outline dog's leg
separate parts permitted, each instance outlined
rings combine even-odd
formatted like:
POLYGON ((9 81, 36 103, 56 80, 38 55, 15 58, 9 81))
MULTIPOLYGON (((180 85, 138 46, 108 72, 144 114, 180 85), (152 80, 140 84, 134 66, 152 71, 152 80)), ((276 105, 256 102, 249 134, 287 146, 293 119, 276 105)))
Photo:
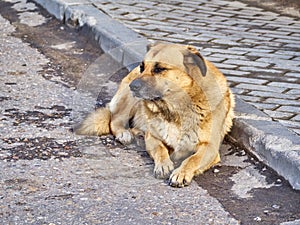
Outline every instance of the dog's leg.
POLYGON ((173 171, 170 177, 169 181, 171 186, 176 187, 182 187, 187 186, 191 183, 192 179, 196 174, 201 173, 208 169, 212 166, 216 164, 220 161, 220 158, 218 150, 219 149, 219 145, 215 145, 215 146, 212 145, 207 142, 203 142, 197 145, 197 151, 191 156, 184 160, 178 168, 173 171))
POLYGON ((131 94, 128 84, 124 84, 118 91, 109 104, 109 108, 111 112, 111 119, 110 128, 112 133, 116 138, 118 140, 123 144, 127 144, 131 142, 133 138, 133 135, 129 129, 129 122, 130 118, 134 115, 135 111, 134 105, 135 106, 137 102, 137 100, 131 94))
POLYGON ((174 165, 169 156, 169 152, 166 146, 158 139, 154 137, 148 132, 147 131, 145 137, 146 149, 151 158, 153 158, 155 166, 154 169, 154 174, 156 178, 163 179, 168 177, 174 168, 174 165))

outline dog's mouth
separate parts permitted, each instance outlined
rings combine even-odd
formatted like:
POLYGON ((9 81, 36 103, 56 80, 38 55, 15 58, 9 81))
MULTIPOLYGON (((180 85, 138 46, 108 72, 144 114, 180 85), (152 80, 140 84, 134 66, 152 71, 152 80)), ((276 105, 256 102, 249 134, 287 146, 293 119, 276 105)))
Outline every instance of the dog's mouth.
POLYGON ((146 93, 142 91, 142 92, 131 91, 134 97, 139 98, 145 100, 154 101, 158 101, 162 99, 162 96, 158 93, 146 93))

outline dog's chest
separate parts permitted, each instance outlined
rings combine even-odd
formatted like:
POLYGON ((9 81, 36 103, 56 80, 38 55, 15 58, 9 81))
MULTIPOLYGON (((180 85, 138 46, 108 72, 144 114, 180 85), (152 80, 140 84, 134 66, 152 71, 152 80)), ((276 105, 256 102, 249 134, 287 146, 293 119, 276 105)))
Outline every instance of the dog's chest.
POLYGON ((193 135, 188 135, 187 136, 185 132, 183 132, 182 127, 177 125, 178 124, 170 123, 168 122, 158 118, 154 119, 152 119, 149 124, 148 128, 151 134, 155 136, 171 147, 176 151, 193 151, 194 149, 197 137, 193 137, 193 135))
POLYGON ((179 131, 178 126, 172 123, 170 123, 158 118, 151 120, 148 127, 149 127, 150 134, 151 133, 162 140, 168 145, 174 147, 174 143, 178 143, 180 134, 180 129, 179 131))

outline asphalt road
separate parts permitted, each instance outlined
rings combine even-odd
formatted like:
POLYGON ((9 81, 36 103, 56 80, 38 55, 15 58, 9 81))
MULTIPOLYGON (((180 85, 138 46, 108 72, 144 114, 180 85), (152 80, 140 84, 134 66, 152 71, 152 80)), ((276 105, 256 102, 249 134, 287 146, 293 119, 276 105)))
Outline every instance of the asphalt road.
POLYGON ((75 136, 72 132, 73 125, 89 111, 107 101, 112 95, 119 81, 126 73, 126 69, 116 69, 106 81, 105 85, 95 82, 103 64, 119 67, 95 45, 85 34, 84 30, 78 31, 62 24, 32 3, 23 1, 0 1, 0 101, 1 109, 0 128, 1 132, 0 145, 0 224, 7 224, 233 224, 300 224, 300 192, 293 191, 285 180, 243 150, 225 141, 221 148, 222 164, 196 178, 190 187, 179 189, 170 188, 163 180, 156 180, 152 175, 153 164, 140 144, 122 146, 111 137, 89 137, 75 136))

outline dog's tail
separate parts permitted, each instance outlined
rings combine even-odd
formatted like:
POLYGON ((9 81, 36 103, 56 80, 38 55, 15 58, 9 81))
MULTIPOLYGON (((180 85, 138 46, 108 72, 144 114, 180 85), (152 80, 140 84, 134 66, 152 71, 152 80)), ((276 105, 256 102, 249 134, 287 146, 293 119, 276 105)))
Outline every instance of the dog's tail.
POLYGON ((98 108, 97 110, 89 114, 80 125, 76 128, 75 129, 75 133, 81 135, 96 135, 98 136, 103 135, 110 134, 110 128, 111 114, 109 109, 107 108, 98 108))

